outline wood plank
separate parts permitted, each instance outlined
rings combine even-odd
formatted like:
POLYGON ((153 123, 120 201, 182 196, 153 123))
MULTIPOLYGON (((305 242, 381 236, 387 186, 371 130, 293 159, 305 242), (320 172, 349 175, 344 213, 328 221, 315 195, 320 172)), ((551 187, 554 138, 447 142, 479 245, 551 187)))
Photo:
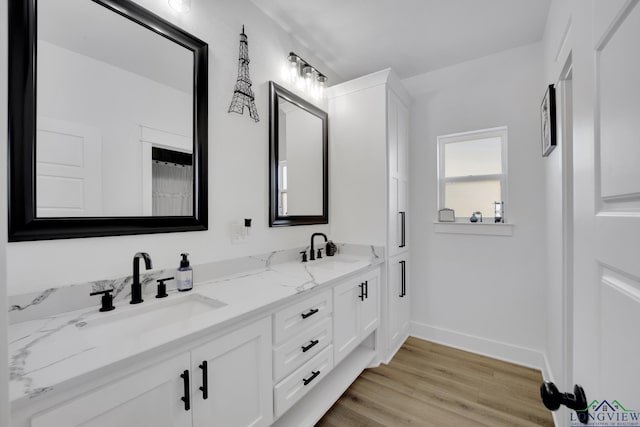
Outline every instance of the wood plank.
POLYGON ((486 426, 553 426, 552 414, 542 405, 539 395, 539 387, 543 377, 539 371, 434 343, 410 337, 389 364, 366 370, 358 378, 316 425, 322 427, 345 426, 486 426))

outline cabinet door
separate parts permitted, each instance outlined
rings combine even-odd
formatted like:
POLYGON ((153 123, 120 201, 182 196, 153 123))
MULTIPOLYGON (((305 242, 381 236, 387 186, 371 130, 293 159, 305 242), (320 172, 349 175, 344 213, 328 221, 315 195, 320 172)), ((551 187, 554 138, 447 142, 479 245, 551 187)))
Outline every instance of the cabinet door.
POLYGON ((389 255, 393 256, 406 251, 407 245, 406 239, 407 233, 408 185, 409 172, 408 174, 409 116, 408 110, 393 91, 388 90, 388 131, 387 140, 389 180, 388 209, 388 235, 389 255))
POLYGON ((388 217, 389 221, 388 230, 389 255, 392 256, 405 252, 408 248, 408 244, 407 240, 408 236, 408 181, 400 178, 392 177, 389 182, 389 196, 388 217))
POLYGON ((335 365, 359 345, 359 310, 360 294, 361 290, 358 282, 350 281, 334 288, 334 353, 335 365))
POLYGON ((401 223, 398 194, 399 190, 399 181, 397 177, 390 177, 389 182, 388 218, 388 238, 389 256, 393 256, 397 254, 401 251, 401 223))
POLYGON ((408 334, 410 325, 411 297, 409 271, 409 258, 408 254, 404 254, 398 262, 400 266, 400 279, 403 290, 402 291, 403 296, 398 298, 399 304, 398 303, 399 316, 398 316, 401 338, 404 342, 408 334))
POLYGON ((409 220, 408 205, 408 181, 404 179, 398 179, 398 209, 397 214, 399 223, 397 228, 398 238, 397 253, 402 253, 408 250, 408 238, 409 234, 408 229, 409 220))
POLYGON ((376 329, 379 323, 379 312, 378 283, 379 275, 376 273, 364 277, 365 281, 365 289, 366 293, 364 299, 360 303, 360 325, 361 339, 363 339, 376 329))
POLYGON ((408 334, 410 318, 410 293, 408 275, 408 257, 406 253, 401 256, 390 258, 388 272, 388 317, 389 321, 388 328, 388 345, 389 349, 395 351, 402 343, 408 334))
POLYGON ((402 180, 408 180, 409 176, 409 110, 398 100, 397 113, 397 155, 398 169, 397 176, 402 180))
POLYGON ((192 425, 192 412, 185 410, 185 404, 181 399, 184 395, 184 380, 179 376, 191 366, 189 354, 185 353, 95 389, 54 408, 35 415, 31 421, 31 427, 58 427, 62 425, 69 427, 75 426, 92 427, 134 427, 143 426, 166 427, 187 427, 192 425))
POLYGON ((269 426, 273 419, 272 371, 271 344, 271 318, 267 318, 240 329, 193 350, 191 354, 193 378, 192 382, 193 420, 194 427, 205 426, 269 426), (208 393, 205 399, 205 389, 208 393))
POLYGON ((387 148, 390 177, 398 177, 399 169, 399 157, 398 159, 399 149, 398 145, 399 143, 398 136, 399 126, 398 113, 399 101, 397 97, 393 92, 388 90, 387 93, 387 148))

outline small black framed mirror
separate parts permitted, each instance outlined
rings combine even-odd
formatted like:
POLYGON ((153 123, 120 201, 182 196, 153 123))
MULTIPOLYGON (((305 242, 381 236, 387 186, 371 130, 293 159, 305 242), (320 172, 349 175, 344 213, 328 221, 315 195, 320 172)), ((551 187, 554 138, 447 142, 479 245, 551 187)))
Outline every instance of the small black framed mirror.
POLYGON ((208 147, 208 44, 129 0, 8 0, 9 42, 8 99, 9 242, 206 230, 208 226, 208 147), (166 188, 167 176, 171 177, 171 190, 166 188), (157 157, 158 150, 173 155, 157 157))
POLYGON ((321 224, 328 224, 328 116, 326 112, 297 95, 271 81, 269 88, 270 118, 270 196, 270 227, 321 224))

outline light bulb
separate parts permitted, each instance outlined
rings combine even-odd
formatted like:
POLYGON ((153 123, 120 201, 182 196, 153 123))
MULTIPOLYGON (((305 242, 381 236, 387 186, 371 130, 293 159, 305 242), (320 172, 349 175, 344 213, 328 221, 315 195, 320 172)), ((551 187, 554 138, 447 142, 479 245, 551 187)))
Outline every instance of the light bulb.
POLYGON ((313 80, 314 69, 310 66, 306 66, 305 68, 304 66, 303 73, 304 77, 305 87, 308 92, 311 92, 312 88, 313 80))
POLYGON ((287 59, 288 65, 288 76, 287 80, 292 83, 296 83, 297 79, 298 79, 298 62, 299 62, 298 58, 295 54, 291 53, 290 53, 287 59))
POLYGON ((319 74, 317 80, 317 89, 318 97, 320 98, 324 98, 326 86, 327 78, 326 76, 319 74))
POLYGON ((303 90, 305 87, 305 79, 304 68, 306 68, 301 60, 299 60, 298 63, 296 77, 296 86, 299 90, 303 90))

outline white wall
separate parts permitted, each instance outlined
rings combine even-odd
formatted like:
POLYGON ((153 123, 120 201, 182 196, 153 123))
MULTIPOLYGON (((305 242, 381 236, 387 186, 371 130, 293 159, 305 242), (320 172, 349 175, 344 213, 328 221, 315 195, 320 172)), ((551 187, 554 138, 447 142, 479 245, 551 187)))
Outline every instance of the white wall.
MULTIPOLYGON (((306 244, 312 232, 319 231, 330 234, 330 226, 306 226, 279 228, 268 228, 268 80, 274 80, 281 84, 282 67, 289 51, 295 51, 328 73, 331 84, 339 82, 339 77, 316 59, 311 52, 295 43, 289 35, 247 0, 192 0, 191 12, 180 16, 170 10, 166 1, 140 0, 141 5, 176 24, 209 44, 209 231, 201 232, 13 243, 7 244, 7 287, 10 295, 73 283, 131 274, 131 260, 134 253, 141 250, 150 252, 155 268, 177 267, 180 252, 189 252, 191 261, 195 264, 306 244), (246 111, 244 115, 227 113, 237 78, 239 35, 244 23, 249 43, 250 69, 260 122, 255 124, 246 111), (250 240, 247 244, 233 245, 230 240, 230 227, 233 222, 241 222, 245 218, 253 218, 250 240)), ((0 152, 6 153, 6 131, 0 134, 0 152)), ((0 200, 0 212, 7 209, 3 186, 0 200)), ((6 54, 0 57, 4 74, 7 66, 6 54)), ((6 19, 6 8, 0 8, 1 18, 6 19)), ((6 114, 1 119, 4 127, 6 114)))
POLYGON ((536 43, 408 79, 403 82, 414 98, 412 111, 410 157, 412 255, 411 274, 413 291, 412 306, 413 330, 415 334, 479 352, 529 365, 540 365, 545 344, 546 262, 545 250, 544 179, 540 143, 540 123, 538 107, 544 92, 542 44, 536 43), (514 224, 513 237, 466 235, 436 233, 433 224, 437 217, 436 139, 438 135, 489 128, 508 126, 508 205, 504 207, 508 221, 514 224))

